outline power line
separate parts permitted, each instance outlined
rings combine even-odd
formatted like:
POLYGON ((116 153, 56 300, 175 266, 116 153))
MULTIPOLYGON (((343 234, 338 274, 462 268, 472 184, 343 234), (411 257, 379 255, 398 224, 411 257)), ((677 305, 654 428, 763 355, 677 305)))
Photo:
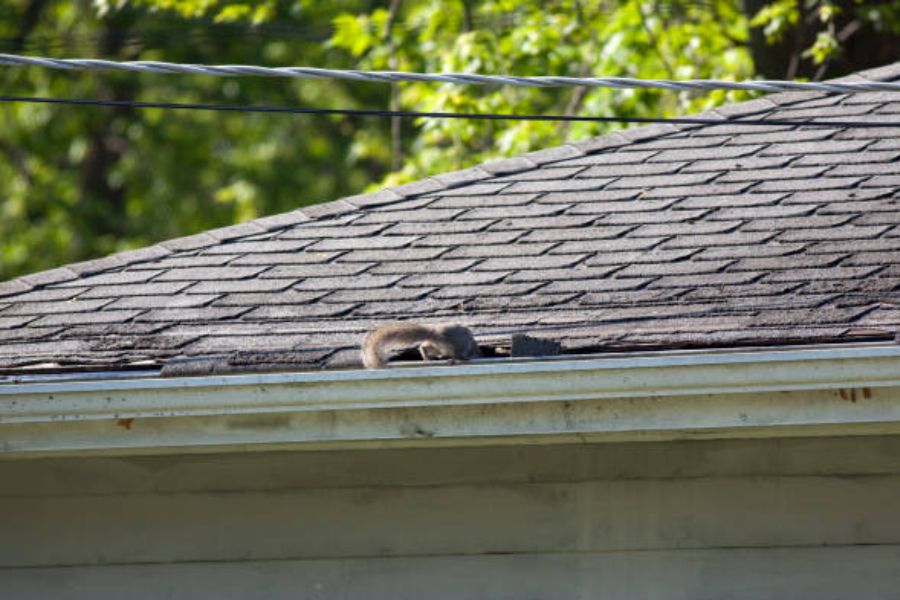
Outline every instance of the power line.
POLYGON ((556 115, 477 113, 397 111, 374 109, 343 109, 248 105, 226 105, 194 103, 147 102, 133 101, 11 96, 0 96, 0 102, 18 102, 84 106, 123 107, 143 109, 200 110, 284 114, 296 114, 417 118, 538 121, 601 122, 640 124, 662 123, 688 125, 733 125, 770 126, 774 125, 837 128, 900 128, 900 121, 873 122, 869 121, 837 121, 785 119, 746 120, 691 117, 675 118, 556 115))
POLYGON ((843 82, 802 82, 765 80, 740 82, 708 79, 692 80, 641 79, 617 77, 574 77, 540 76, 528 77, 458 73, 421 73, 390 71, 344 70, 304 67, 268 67, 249 65, 212 65, 184 64, 154 61, 127 61, 123 62, 95 59, 59 59, 0 54, 0 65, 17 66, 36 66, 63 70, 122 71, 161 74, 185 74, 235 77, 246 76, 281 77, 307 79, 334 79, 373 83, 426 82, 468 85, 504 85, 545 88, 566 87, 582 87, 628 89, 662 89, 676 91, 738 90, 764 92, 807 91, 844 94, 877 91, 900 92, 900 82, 865 81, 843 82))

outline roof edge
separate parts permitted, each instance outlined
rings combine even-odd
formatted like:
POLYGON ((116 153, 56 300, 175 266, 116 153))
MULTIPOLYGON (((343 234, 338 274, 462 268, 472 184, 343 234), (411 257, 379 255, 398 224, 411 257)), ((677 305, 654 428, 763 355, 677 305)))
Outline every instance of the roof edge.
MULTIPOLYGON (((575 158, 700 127, 700 125, 658 123, 621 130, 576 142, 571 142, 509 158, 490 161, 463 170, 435 175, 422 180, 347 197, 200 233, 165 241, 143 248, 116 253, 103 257, 26 275, 0 283, 0 297, 23 293, 50 284, 73 280, 80 277, 163 257, 174 252, 199 249, 240 237, 279 230, 313 220, 345 214, 370 207, 387 205, 421 195, 463 186, 497 176, 513 174, 571 158, 575 158)), ((735 104, 725 105, 691 116, 727 122, 772 110, 776 108, 830 95, 817 92, 782 92, 735 104)), ((863 71, 832 81, 882 81, 900 78, 900 62, 863 71)))
POLYGON ((358 371, 68 382, 0 386, 0 396, 13 401, 0 403, 0 458, 26 458, 55 455, 211 452, 283 449, 360 448, 420 445, 443 446, 601 441, 629 441, 899 433, 900 423, 900 346, 873 345, 848 348, 773 349, 719 353, 678 353, 609 358, 358 371))

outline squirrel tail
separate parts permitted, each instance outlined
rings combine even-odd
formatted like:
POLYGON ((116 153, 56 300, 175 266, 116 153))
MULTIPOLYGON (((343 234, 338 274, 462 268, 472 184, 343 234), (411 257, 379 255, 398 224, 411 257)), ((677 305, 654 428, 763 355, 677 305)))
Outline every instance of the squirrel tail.
MULTIPOLYGON (((424 326, 411 323, 398 323, 377 328, 369 333, 363 341, 361 354, 364 367, 371 369, 378 369, 384 367, 390 351, 394 349, 416 346, 423 342, 433 340, 437 337, 432 329, 424 326)), ((444 346, 446 343, 439 339, 444 346)))

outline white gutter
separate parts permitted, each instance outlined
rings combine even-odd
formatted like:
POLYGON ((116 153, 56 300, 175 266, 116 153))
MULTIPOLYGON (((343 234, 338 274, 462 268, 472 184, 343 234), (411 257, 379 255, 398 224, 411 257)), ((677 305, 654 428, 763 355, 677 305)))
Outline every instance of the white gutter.
POLYGON ((0 385, 0 458, 89 453, 125 454, 301 448, 566 442, 590 440, 608 441, 850 434, 900 433, 900 347, 891 345, 612 355, 525 362, 494 361, 452 366, 403 367, 379 371, 341 371, 170 378, 117 379, 0 385))

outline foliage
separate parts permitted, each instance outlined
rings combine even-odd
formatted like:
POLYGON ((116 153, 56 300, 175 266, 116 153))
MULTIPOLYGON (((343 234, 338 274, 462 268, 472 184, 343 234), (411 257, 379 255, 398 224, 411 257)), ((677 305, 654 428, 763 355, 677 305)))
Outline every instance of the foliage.
MULTIPOLYGON (((0 13, 0 52, 218 64, 228 63, 496 73, 740 79, 753 77, 765 58, 752 40, 764 31, 772 48, 787 47, 796 61, 827 71, 837 56, 846 59, 868 27, 891 34, 900 24, 900 0, 872 3, 859 0, 776 0, 765 7, 760 0, 605 0, 599 3, 582 0, 393 0, 388 4, 360 0, 79 0, 19 0, 0 13)), ((413 179, 604 132, 608 124, 426 119, 393 123, 378 119, 74 107, 0 103, 0 279, 334 198, 369 188, 413 179)), ((389 86, 345 82, 248 78, 237 79, 113 73, 68 73, 38 69, 0 68, 4 94, 131 100, 477 112, 606 115, 649 117, 689 113, 748 96, 733 92, 687 93, 569 89, 483 88, 418 83, 389 86)))

